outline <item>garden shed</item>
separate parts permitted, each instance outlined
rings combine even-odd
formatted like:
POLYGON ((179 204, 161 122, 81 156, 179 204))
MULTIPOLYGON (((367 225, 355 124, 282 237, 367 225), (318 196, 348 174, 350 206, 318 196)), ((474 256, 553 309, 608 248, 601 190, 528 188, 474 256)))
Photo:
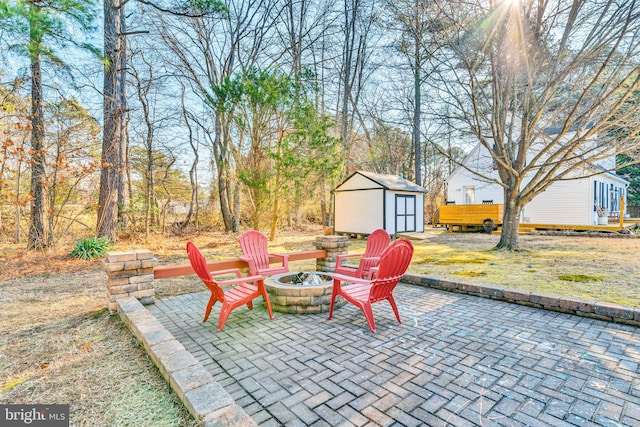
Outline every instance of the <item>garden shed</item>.
POLYGON ((428 191, 418 185, 398 176, 361 171, 356 171, 347 178, 333 190, 334 200, 334 231, 338 234, 362 234, 367 235, 379 228, 383 228, 391 235, 406 232, 424 232, 424 194, 428 191))

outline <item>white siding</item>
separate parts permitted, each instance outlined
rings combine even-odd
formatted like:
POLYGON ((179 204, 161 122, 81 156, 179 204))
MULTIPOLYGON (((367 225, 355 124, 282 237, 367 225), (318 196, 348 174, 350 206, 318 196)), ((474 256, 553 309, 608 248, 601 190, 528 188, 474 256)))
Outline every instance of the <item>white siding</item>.
MULTIPOLYGON (((502 187, 492 182, 483 181, 476 175, 464 168, 458 167, 452 174, 447 181, 448 185, 448 192, 447 201, 453 201, 457 204, 464 204, 465 187, 473 187, 475 203, 480 204, 484 200, 493 200, 493 203, 502 204, 504 200, 504 195, 502 187)), ((481 171, 488 177, 498 179, 497 171, 493 171, 493 162, 484 148, 478 145, 470 154, 465 161, 466 165, 481 171)))
MULTIPOLYGON (((377 190, 341 191, 334 193, 335 199, 335 222, 334 226, 335 232, 356 233, 369 234, 376 229, 383 227, 383 197, 384 189, 377 190)), ((391 230, 387 231, 391 234, 391 230)))
POLYGON ((354 175, 335 189, 336 192, 340 191, 349 190, 372 189, 373 188, 382 188, 380 185, 370 179, 367 178, 357 173, 354 175))
POLYGON ((535 224, 585 225, 589 225, 593 224, 591 186, 591 179, 579 179, 581 180, 563 181, 558 181, 551 185, 547 190, 536 197, 524 207, 522 221, 535 224))
MULTIPOLYGON (((554 183, 544 192, 532 200, 524 209, 521 221, 536 224, 585 225, 594 225, 593 202, 593 180, 624 187, 625 182, 605 173, 593 177, 568 181, 559 181, 554 183)), ((473 187, 475 203, 480 204, 484 200, 491 200, 495 203, 500 204, 504 203, 504 193, 502 187, 496 184, 480 180, 477 176, 462 167, 458 167, 447 180, 448 186, 448 194, 447 201, 453 201, 457 204, 464 204, 465 187, 473 187)), ((493 161, 484 147, 478 145, 465 160, 466 166, 483 172, 485 176, 498 179, 497 171, 492 170, 493 161)), ((585 174, 593 173, 594 168, 588 168, 585 174)), ((606 159, 603 163, 609 164, 614 159, 606 159)))

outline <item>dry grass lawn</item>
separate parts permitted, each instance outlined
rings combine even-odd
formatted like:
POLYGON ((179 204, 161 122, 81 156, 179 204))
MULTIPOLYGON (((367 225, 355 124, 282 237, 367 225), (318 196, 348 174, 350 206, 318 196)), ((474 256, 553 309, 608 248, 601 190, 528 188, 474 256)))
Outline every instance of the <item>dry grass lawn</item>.
POLYGON ((640 306, 640 288, 637 283, 640 272, 640 238, 614 238, 528 235, 521 236, 521 244, 525 251, 515 253, 497 252, 491 249, 498 243, 499 236, 480 233, 440 233, 431 235, 416 245, 414 256, 410 270, 417 273, 468 282, 472 282, 539 292, 577 297, 593 300, 613 302, 631 306, 640 306))
MULTIPOLYGON (((3 308, 0 322, 0 403, 70 403, 72 425, 129 425, 136 426, 193 425, 194 421, 167 385, 150 360, 116 316, 108 316, 105 310, 105 277, 99 261, 87 262, 70 259, 63 252, 40 255, 24 252, 19 246, 0 243, 0 302, 3 308)), ((522 245, 527 251, 513 254, 491 251, 499 236, 481 234, 429 232, 416 242, 411 271, 427 275, 613 302, 640 307, 640 291, 636 283, 640 267, 640 240, 576 237, 522 236, 522 245)), ((156 238, 149 242, 125 240, 113 249, 146 248, 153 250, 163 264, 187 262, 183 247, 187 240, 192 239, 210 260, 239 256, 238 236, 219 233, 204 233, 180 238, 156 238)), ((315 237, 320 231, 316 229, 307 232, 284 234, 270 245, 274 252, 312 250, 315 237)), ((201 283, 194 276, 157 281, 156 286, 158 297, 203 290, 201 283)), ((364 248, 364 241, 353 241, 349 252, 356 252, 364 248)), ((291 265, 297 269, 313 269, 313 261, 291 265)))

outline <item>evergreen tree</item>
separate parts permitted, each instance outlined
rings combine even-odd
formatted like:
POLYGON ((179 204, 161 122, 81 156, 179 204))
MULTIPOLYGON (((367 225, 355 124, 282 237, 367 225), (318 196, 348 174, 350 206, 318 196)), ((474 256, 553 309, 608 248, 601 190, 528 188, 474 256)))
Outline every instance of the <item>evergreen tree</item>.
POLYGON ((11 49, 29 58, 31 73, 31 213, 28 242, 28 249, 44 250, 49 244, 46 223, 46 208, 47 204, 45 174, 46 147, 44 141, 45 137, 44 102, 42 69, 43 61, 56 67, 64 67, 64 62, 57 49, 73 44, 80 45, 71 34, 71 25, 79 25, 81 29, 88 30, 94 16, 93 2, 86 0, 50 0, 46 1, 0 0, 0 23, 9 33, 11 49))

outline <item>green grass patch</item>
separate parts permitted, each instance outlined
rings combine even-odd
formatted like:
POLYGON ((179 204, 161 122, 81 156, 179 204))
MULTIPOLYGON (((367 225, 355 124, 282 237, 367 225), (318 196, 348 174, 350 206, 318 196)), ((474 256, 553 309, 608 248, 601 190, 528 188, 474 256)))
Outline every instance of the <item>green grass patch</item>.
POLYGON ((491 261, 495 258, 484 255, 480 255, 472 253, 468 253, 466 254, 461 254, 449 257, 436 261, 436 264, 444 265, 453 264, 480 264, 484 263, 488 261, 491 261))
POLYGON ((558 276, 559 279, 565 281, 578 282, 582 282, 603 281, 604 278, 597 276, 581 274, 563 274, 558 276))
POLYGON ((414 259, 412 262, 416 264, 423 264, 434 263, 439 261, 439 258, 433 257, 425 257, 421 259, 414 259))

